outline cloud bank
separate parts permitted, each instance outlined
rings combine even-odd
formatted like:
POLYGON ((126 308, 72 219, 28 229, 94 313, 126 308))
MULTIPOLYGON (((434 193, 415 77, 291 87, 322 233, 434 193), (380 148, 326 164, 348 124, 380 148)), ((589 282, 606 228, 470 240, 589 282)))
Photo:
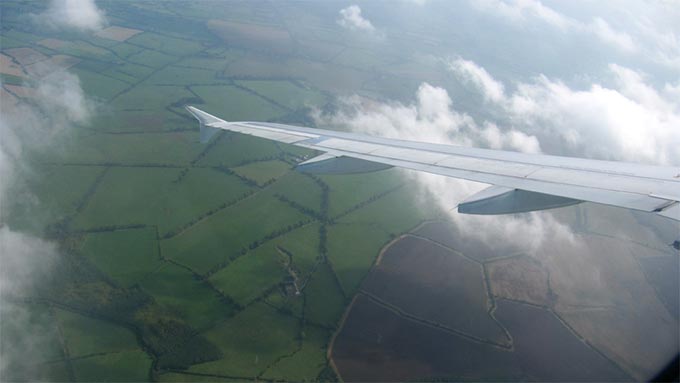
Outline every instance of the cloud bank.
POLYGON ((65 27, 85 31, 95 31, 104 28, 106 24, 106 20, 105 13, 96 5, 94 0, 52 0, 47 10, 38 16, 40 19, 44 20, 47 24, 57 28, 65 27))
MULTIPOLYGON (((592 84, 588 89, 573 89, 558 79, 551 79, 541 75, 527 82, 516 83, 510 88, 496 79, 482 67, 472 61, 458 58, 448 61, 448 68, 465 85, 483 97, 485 110, 499 119, 477 120, 456 108, 446 90, 426 83, 420 84, 413 103, 379 102, 356 96, 342 98, 336 111, 325 114, 317 111, 312 115, 318 125, 335 127, 380 136, 428 142, 511 150, 532 153, 546 152, 552 154, 663 164, 676 164, 680 163, 680 99, 676 98, 680 84, 667 84, 657 89, 645 81, 645 74, 614 64, 608 67, 612 85, 592 84)), ((543 246, 543 240, 549 237, 552 244, 571 245, 575 236, 568 228, 555 220, 549 211, 519 215, 484 217, 451 213, 451 217, 464 238, 487 242, 511 244, 524 251, 532 252, 543 246)), ((451 210, 463 199, 486 186, 480 184, 416 172, 405 172, 406 176, 417 181, 423 189, 422 199, 436 201, 444 211, 451 210)))
POLYGON ((339 11, 341 17, 336 21, 339 25, 347 29, 354 31, 358 31, 371 32, 375 31, 375 28, 370 21, 363 17, 361 8, 357 5, 352 5, 339 11))
MULTIPOLYGON (((502 129, 495 123, 488 121, 477 122, 470 115, 455 110, 447 90, 423 82, 416 92, 415 102, 411 104, 392 102, 381 103, 354 96, 341 99, 339 110, 331 114, 325 114, 317 111, 312 115, 318 125, 348 128, 352 131, 401 139, 469 146, 478 146, 534 153, 542 151, 537 138, 514 129, 502 129)), ((553 220, 551 216, 528 214, 517 216, 488 217, 452 214, 450 218, 454 221, 464 237, 477 239, 483 242, 516 242, 517 237, 523 239, 516 247, 528 251, 541 245, 543 239, 558 232, 569 242, 571 237, 568 231, 553 220), (531 232, 529 236, 519 234, 531 232)), ((423 202, 434 200, 444 212, 451 210, 464 198, 487 186, 482 184, 418 172, 404 172, 405 176, 419 184, 423 192, 418 196, 423 202)))
POLYGON ((495 123, 486 121, 480 124, 467 114, 455 110, 452 106, 452 100, 445 89, 424 83, 417 90, 415 103, 407 105, 395 102, 379 103, 356 96, 347 97, 340 100, 340 109, 332 115, 321 115, 318 111, 313 115, 319 125, 346 126, 353 130, 375 135, 436 143, 446 143, 469 146, 473 145, 501 149, 508 149, 531 153, 540 152, 540 146, 536 138, 516 130, 501 130, 495 123))

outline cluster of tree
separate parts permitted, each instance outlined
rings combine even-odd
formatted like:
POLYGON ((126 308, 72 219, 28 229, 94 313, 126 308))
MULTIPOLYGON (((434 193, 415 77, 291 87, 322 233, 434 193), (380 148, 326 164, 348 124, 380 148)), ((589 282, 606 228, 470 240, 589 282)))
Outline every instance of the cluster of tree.
POLYGON ((94 194, 108 172, 110 168, 108 167, 101 172, 90 186, 86 192, 81 196, 75 204, 75 211, 73 215, 65 220, 64 221, 67 226, 68 226, 73 217, 79 213, 83 209, 94 194))
POLYGON ((259 186, 255 181, 238 174, 229 168, 222 166, 215 166, 217 167, 213 167, 213 169, 224 173, 238 178, 245 184, 250 187, 254 188, 258 188, 259 186))
POLYGON ((285 234, 303 226, 312 221, 308 220, 302 220, 292 224, 290 224, 283 228, 278 229, 269 233, 259 240, 255 240, 248 245, 248 249, 252 250, 258 247, 262 244, 268 241, 285 234))
POLYGON ((320 212, 324 219, 322 220, 327 221, 328 219, 328 212, 329 204, 330 188, 322 179, 317 176, 306 173, 302 173, 314 181, 318 185, 321 190, 322 194, 321 195, 320 212))
POLYGON ((289 264, 289 265, 292 264, 293 260, 293 253, 286 249, 281 246, 277 245, 275 246, 278 251, 282 253, 288 258, 289 264))
POLYGON ((148 348, 156 355, 156 369, 185 369, 195 364, 216 360, 222 357, 221 351, 204 337, 182 321, 160 317, 148 322, 144 322, 140 330, 148 348))
POLYGON ((264 188, 276 182, 276 179, 274 178, 272 178, 266 181, 262 184, 259 186, 262 188, 264 188))
POLYGON ((177 184, 178 184, 185 178, 189 171, 189 168, 185 168, 181 170, 176 179, 173 180, 172 183, 177 184))
POLYGON ((69 233, 68 229, 70 220, 68 219, 63 219, 56 222, 47 225, 44 230, 44 235, 47 239, 56 240, 63 240, 68 237, 69 233))
POLYGON ((318 250, 322 257, 326 258, 325 257, 327 254, 327 230, 326 225, 324 222, 319 228, 319 246, 318 250))
POLYGON ((207 280, 213 275, 241 256, 245 255, 248 251, 247 247, 243 247, 238 251, 230 254, 226 260, 216 264, 209 270, 203 275, 203 279, 207 280))
POLYGON ((144 224, 113 225, 102 226, 81 230, 74 231, 69 229, 70 223, 70 219, 63 219, 47 225, 44 230, 44 234, 46 238, 59 241, 66 240, 72 234, 81 234, 94 233, 109 232, 123 230, 139 229, 144 228, 148 225, 144 224))
POLYGON ((207 154, 225 135, 221 134, 222 133, 217 133, 217 137, 206 144, 204 148, 190 163, 191 166, 193 166, 206 156, 207 154))
POLYGON ((35 296, 63 308, 87 316, 115 323, 128 328, 136 334, 142 348, 152 356, 158 369, 184 369, 194 364, 215 360, 222 356, 220 350, 173 313, 166 310, 156 304, 155 300, 137 285, 127 288, 122 288, 114 283, 103 273, 91 264, 87 258, 75 254, 59 255, 54 265, 55 270, 36 287, 35 296))
POLYGON ((335 372, 331 366, 330 366, 327 361, 327 364, 325 368, 320 372, 316 379, 316 381, 320 383, 331 382, 339 382, 340 380, 335 372))
POLYGON ((296 202, 291 200, 285 196, 276 192, 274 196, 280 201, 287 204, 293 208, 301 212, 306 215, 311 217, 322 222, 325 218, 318 212, 308 207, 302 205, 296 202))
POLYGON ((80 231, 78 232, 87 233, 97 233, 115 231, 123 230, 142 229, 148 226, 145 224, 131 224, 127 225, 111 225, 95 227, 80 231))

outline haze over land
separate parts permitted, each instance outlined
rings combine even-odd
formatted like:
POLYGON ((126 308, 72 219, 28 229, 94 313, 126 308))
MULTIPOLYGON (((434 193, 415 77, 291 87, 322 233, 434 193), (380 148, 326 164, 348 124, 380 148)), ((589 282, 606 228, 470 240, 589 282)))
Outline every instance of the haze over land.
POLYGON ((678 350, 678 253, 670 245, 680 234, 678 224, 652 216, 591 204, 517 216, 478 217, 455 214, 455 204, 484 185, 392 169, 370 174, 316 177, 295 172, 293 166, 314 152, 225 132, 206 145, 199 144, 197 122, 182 108, 189 103, 227 120, 273 121, 432 142, 680 166, 680 6, 674 2, 431 1, 366 2, 152 1, 143 2, 56 0, 48 2, 3 1, 0 7, 0 246, 1 268, 0 347, 2 380, 330 380, 501 379, 544 380, 639 380, 651 378, 678 350))

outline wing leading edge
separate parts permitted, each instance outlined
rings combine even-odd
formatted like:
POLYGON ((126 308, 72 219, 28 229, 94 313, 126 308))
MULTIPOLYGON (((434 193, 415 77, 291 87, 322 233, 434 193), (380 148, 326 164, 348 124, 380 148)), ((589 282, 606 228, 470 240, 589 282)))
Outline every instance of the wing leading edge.
POLYGON ((459 212, 470 214, 499 214, 523 212, 565 206, 585 201, 655 213, 680 222, 680 168, 595 160, 464 147, 408 141, 265 122, 228 122, 188 105, 187 110, 199 120, 201 127, 201 141, 206 142, 217 130, 228 130, 324 152, 319 156, 298 164, 298 170, 322 173, 346 173, 378 170, 393 166, 495 185, 469 198, 459 205, 459 212))

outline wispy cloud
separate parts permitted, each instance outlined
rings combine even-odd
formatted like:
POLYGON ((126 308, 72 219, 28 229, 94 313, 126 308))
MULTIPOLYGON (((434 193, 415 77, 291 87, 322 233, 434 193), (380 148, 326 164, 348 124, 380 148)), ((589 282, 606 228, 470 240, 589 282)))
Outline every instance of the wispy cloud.
MULTIPOLYGON (((604 44, 627 54, 637 54, 648 57, 658 63, 680 68, 680 45, 678 45, 678 32, 665 27, 663 23, 654 23, 644 14, 627 13, 625 27, 615 28, 606 19, 605 15, 599 16, 594 16, 589 20, 580 20, 561 13, 545 5, 540 0, 484 0, 471 2, 472 7, 489 14, 494 15, 510 23, 520 26, 538 22, 555 28, 566 33, 575 33, 594 37, 604 44)), ((652 9, 663 8, 663 4, 655 4, 645 3, 644 7, 652 9)), ((677 10, 668 9, 666 13, 674 13, 680 15, 677 10)), ((626 8, 624 3, 620 8, 626 8)), ((654 12, 663 12, 659 10, 654 12)))
POLYGON ((474 7, 480 10, 494 14, 508 21, 516 23, 522 23, 532 19, 539 20, 558 28, 565 30, 572 26, 573 21, 543 4, 537 0, 516 0, 512 1, 494 0, 481 0, 470 2, 474 7))
POLYGON ((94 0, 52 0, 47 10, 38 16, 39 19, 52 26, 59 28, 63 27, 77 29, 85 31, 94 31, 102 29, 106 24, 106 19, 105 14, 96 4, 94 0))
POLYGON ((84 94, 77 76, 60 68, 46 68, 48 75, 40 78, 32 78, 27 81, 36 85, 29 101, 21 100, 5 92, 0 99, 0 266, 0 304, 3 326, 10 326, 19 336, 21 345, 20 349, 4 347, 0 356, 0 376, 5 376, 6 368, 22 368, 15 361, 25 361, 25 353, 35 352, 34 345, 40 345, 42 335, 27 330, 25 319, 26 309, 18 305, 7 305, 6 298, 30 296, 36 283, 42 281, 53 272, 53 267, 59 254, 55 244, 31 234, 15 230, 8 221, 8 202, 31 205, 39 202, 32 195, 12 193, 10 188, 22 179, 21 174, 30 173, 26 153, 47 148, 55 136, 77 124, 86 123, 93 114, 93 105, 84 94))
POLYGON ((626 52, 634 52, 638 51, 638 47, 632 37, 627 33, 613 29, 605 20, 599 17, 597 17, 587 24, 576 25, 577 28, 580 28, 595 35, 604 43, 608 44, 626 52))
POLYGON ((357 31, 371 32, 375 31, 375 28, 369 20, 363 17, 361 8, 357 5, 352 5, 339 11, 340 17, 337 21, 338 24, 343 27, 350 30, 357 31))
POLYGON ((41 78, 37 83, 33 98, 28 102, 3 96, 0 112, 0 262, 3 266, 0 275, 0 292, 4 294, 15 290, 10 286, 25 286, 32 279, 30 275, 36 267, 42 267, 45 254, 56 252, 55 247, 41 239, 28 234, 16 232, 7 222, 8 213, 6 204, 11 200, 14 204, 18 199, 30 204, 36 202, 31 195, 10 195, 10 187, 20 179, 19 174, 28 170, 26 152, 44 149, 49 146, 55 136, 62 133, 76 124, 85 123, 89 120, 93 112, 93 105, 84 95, 77 76, 63 70, 55 69, 51 74, 41 78))

